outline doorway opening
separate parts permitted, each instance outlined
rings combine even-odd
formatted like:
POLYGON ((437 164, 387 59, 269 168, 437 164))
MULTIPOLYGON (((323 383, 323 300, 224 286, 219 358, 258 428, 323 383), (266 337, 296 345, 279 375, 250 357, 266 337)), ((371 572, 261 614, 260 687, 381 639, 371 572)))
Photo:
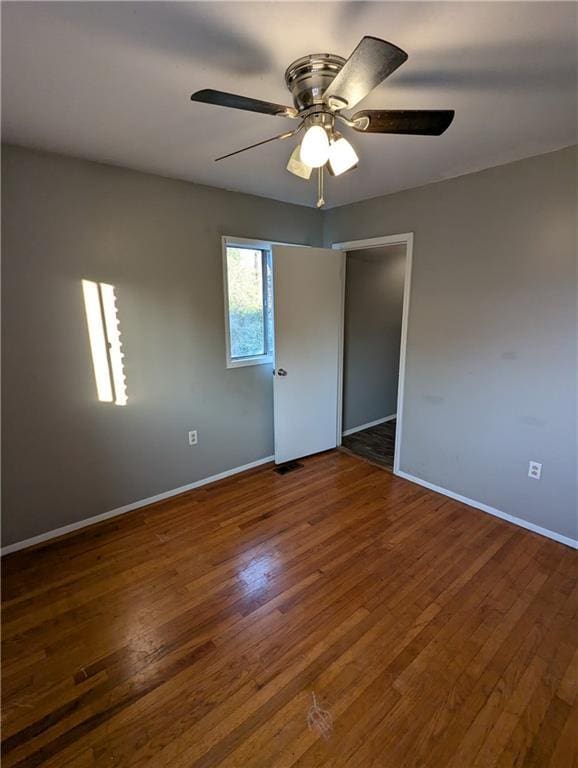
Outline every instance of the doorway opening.
POLYGON ((342 448, 373 462, 390 471, 397 472, 399 468, 403 403, 403 389, 411 259, 412 234, 407 234, 334 245, 346 253, 344 308, 342 411, 342 448))

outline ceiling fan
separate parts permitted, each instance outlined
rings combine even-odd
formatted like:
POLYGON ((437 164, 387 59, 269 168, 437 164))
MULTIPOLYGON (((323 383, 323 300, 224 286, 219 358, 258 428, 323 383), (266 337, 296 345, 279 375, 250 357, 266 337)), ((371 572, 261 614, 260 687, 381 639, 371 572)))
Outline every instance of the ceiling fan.
POLYGON ((210 89, 197 90, 190 98, 194 101, 298 120, 300 124, 294 129, 219 157, 218 161, 273 141, 287 139, 305 130, 302 141, 291 154, 287 167, 290 172, 304 179, 310 179, 313 169, 318 169, 318 208, 324 204, 323 192, 324 168, 335 177, 357 166, 358 157, 351 143, 336 130, 336 123, 341 123, 360 133, 427 135, 440 135, 448 128, 454 117, 454 110, 361 110, 348 117, 343 111, 351 110, 377 86, 408 59, 407 53, 392 43, 370 36, 365 35, 347 60, 335 54, 314 54, 303 56, 292 63, 285 72, 285 82, 293 97, 294 106, 291 107, 210 89))

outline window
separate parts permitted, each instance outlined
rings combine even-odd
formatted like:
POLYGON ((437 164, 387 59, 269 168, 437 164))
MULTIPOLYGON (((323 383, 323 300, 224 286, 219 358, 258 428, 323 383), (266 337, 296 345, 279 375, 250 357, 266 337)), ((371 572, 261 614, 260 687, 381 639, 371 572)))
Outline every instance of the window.
POLYGON ((263 243, 240 243, 224 240, 224 253, 225 312, 226 320, 227 350, 227 367, 234 367, 272 362, 273 344, 273 299, 271 254, 269 246, 263 243))

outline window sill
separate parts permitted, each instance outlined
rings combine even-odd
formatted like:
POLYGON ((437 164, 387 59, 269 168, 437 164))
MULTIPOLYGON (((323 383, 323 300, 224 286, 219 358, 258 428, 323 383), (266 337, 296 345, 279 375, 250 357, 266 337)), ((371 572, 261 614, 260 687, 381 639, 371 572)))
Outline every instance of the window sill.
POLYGON ((273 365, 273 360, 272 356, 268 355, 266 356, 258 356, 249 358, 231 359, 227 360, 227 369, 235 368, 268 364, 273 365))

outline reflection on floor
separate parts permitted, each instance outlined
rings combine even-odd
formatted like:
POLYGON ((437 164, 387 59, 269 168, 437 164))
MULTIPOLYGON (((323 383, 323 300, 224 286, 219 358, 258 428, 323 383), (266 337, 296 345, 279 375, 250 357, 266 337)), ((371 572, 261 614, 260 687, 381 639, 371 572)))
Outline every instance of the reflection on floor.
POLYGON ((576 673, 576 551, 402 479, 360 458, 334 450, 302 460, 303 468, 283 476, 265 466, 142 508, 41 546, 2 557, 2 765, 41 768, 423 768, 565 768, 578 765, 576 673), (307 722, 314 691, 319 707, 331 714, 334 730, 327 740, 307 722))
POLYGON ((352 434, 343 438, 342 443, 343 447, 359 456, 366 458, 392 471, 393 469, 395 440, 396 420, 394 419, 352 434))

